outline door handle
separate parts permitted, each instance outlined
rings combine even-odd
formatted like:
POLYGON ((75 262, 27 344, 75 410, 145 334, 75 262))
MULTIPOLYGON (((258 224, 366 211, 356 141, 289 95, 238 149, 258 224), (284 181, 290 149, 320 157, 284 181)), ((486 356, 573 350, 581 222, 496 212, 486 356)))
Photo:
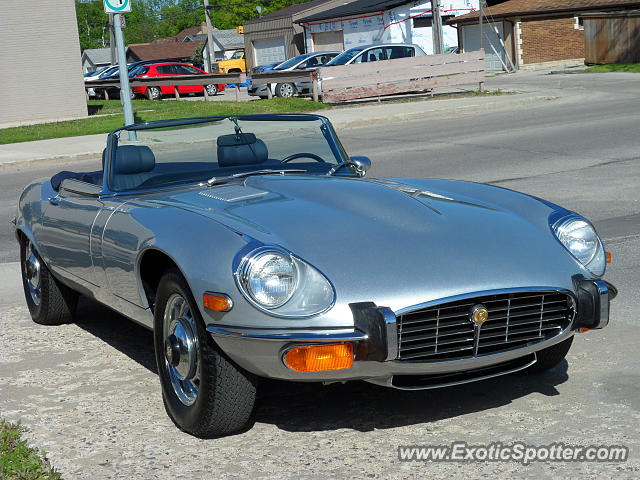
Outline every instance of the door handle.
POLYGON ((58 195, 57 197, 57 195, 53 197, 49 197, 48 200, 51 205, 58 205, 60 200, 58 195))

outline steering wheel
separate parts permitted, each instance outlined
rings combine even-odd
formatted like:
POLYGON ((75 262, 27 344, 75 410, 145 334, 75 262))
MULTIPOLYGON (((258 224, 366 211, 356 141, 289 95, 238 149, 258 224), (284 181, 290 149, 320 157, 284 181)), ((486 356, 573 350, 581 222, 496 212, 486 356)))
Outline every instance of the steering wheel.
POLYGON ((311 153, 297 153, 290 155, 283 159, 281 163, 288 163, 293 160, 300 158, 309 158, 321 163, 326 163, 326 161, 319 156, 315 154, 311 153))

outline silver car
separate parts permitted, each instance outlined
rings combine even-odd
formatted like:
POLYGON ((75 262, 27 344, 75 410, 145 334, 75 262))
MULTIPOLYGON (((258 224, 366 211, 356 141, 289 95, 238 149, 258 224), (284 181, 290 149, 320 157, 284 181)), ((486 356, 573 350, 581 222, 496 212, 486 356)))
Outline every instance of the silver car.
POLYGON ((328 119, 316 115, 280 114, 198 118, 139 123, 108 134, 102 169, 94 172, 63 172, 28 185, 20 197, 15 226, 20 247, 24 292, 33 321, 50 326, 72 321, 79 294, 91 297, 153 331, 157 366, 167 412, 179 428, 200 438, 219 436, 250 427, 259 378, 328 383, 361 380, 397 389, 425 389, 458 384, 523 370, 541 372, 564 360, 576 332, 602 328, 608 323, 609 302, 617 290, 604 280, 607 253, 589 220, 549 202, 503 188, 469 182, 429 179, 364 177, 371 163, 366 157, 348 157, 328 119))
MULTIPOLYGON (((339 54, 339 52, 325 51, 303 54, 289 59, 264 72, 282 72, 291 71, 310 70, 318 68, 328 62, 339 54)), ((312 87, 310 82, 299 82, 297 83, 282 82, 278 83, 251 85, 247 88, 249 96, 258 96, 263 99, 268 97, 270 88, 272 95, 285 98, 290 98, 297 95, 310 95, 312 87)))

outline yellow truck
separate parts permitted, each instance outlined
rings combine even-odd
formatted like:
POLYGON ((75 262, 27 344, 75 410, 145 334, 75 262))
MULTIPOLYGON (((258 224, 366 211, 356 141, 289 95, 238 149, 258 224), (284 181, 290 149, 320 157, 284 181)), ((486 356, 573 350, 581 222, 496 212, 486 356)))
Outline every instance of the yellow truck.
POLYGON ((212 64, 211 69, 213 73, 235 73, 246 72, 245 51, 239 50, 232 55, 230 59, 226 60, 222 60, 212 64))

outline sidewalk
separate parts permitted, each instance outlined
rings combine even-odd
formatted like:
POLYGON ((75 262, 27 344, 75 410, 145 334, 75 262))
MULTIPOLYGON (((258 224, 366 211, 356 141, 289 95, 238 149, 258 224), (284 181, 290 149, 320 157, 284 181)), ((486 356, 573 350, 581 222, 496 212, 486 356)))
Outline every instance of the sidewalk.
MULTIPOLYGON (((379 102, 375 100, 337 107, 331 110, 318 112, 329 118, 337 130, 379 124, 428 118, 463 116, 498 110, 507 110, 533 103, 540 103, 557 97, 543 94, 539 92, 524 92, 520 89, 521 93, 500 95, 476 96, 456 98, 449 96, 431 99, 427 96, 406 98, 388 97, 379 102)), ((55 139, 0 145, 0 171, 6 168, 43 163, 52 163, 60 161, 79 161, 99 157, 106 143, 106 134, 55 139)), ((472 89, 462 87, 456 90, 459 94, 472 89)), ((491 89, 502 88, 488 85, 491 89)))

